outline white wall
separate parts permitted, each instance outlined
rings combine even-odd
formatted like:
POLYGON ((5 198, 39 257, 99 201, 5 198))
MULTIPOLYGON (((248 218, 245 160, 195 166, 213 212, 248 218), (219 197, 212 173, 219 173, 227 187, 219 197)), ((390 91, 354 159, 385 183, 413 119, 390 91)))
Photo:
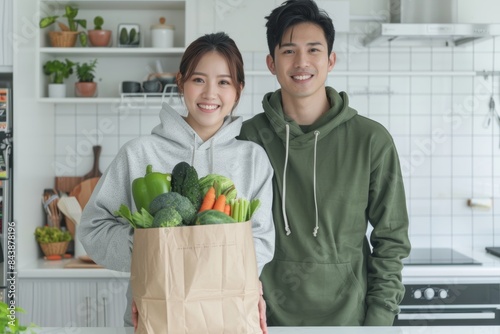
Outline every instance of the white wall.
POLYGON ((54 181, 54 170, 52 166, 54 155, 54 117, 53 106, 39 103, 36 99, 35 79, 36 65, 35 47, 38 42, 37 37, 36 0, 15 0, 14 5, 14 61, 13 65, 14 91, 14 147, 14 220, 17 224, 18 266, 21 267, 37 258, 39 251, 33 235, 35 227, 40 226, 43 222, 44 217, 41 205, 41 198, 44 189, 53 187, 54 181))

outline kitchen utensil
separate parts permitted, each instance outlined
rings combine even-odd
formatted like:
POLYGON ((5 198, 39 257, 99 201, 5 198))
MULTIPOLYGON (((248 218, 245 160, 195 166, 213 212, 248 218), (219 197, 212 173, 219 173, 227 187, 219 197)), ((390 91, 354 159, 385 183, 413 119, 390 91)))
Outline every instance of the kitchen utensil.
POLYGON ((47 217, 47 224, 50 226, 60 227, 61 216, 58 208, 57 204, 59 200, 59 196, 55 189, 45 189, 42 198, 42 204, 47 217))
MULTIPOLYGON (((496 119, 500 128, 500 112, 496 108, 494 99, 492 94, 490 98, 489 103, 489 109, 485 119, 483 123, 483 128, 488 128, 492 121, 496 119)), ((500 148, 500 144, 499 142, 499 146, 500 148)))
POLYGON ((74 241, 74 253, 75 257, 80 256, 86 255, 85 249, 79 240, 76 231, 76 226, 78 226, 80 222, 82 213, 82 208, 76 198, 72 196, 67 196, 61 198, 58 202, 58 206, 61 211, 67 218, 66 222, 68 230, 73 237, 74 241))
POLYGON ((93 159, 94 157, 93 166, 91 170, 91 171, 84 175, 83 178, 84 180, 96 177, 100 177, 102 174, 99 169, 99 160, 102 147, 98 145, 94 146, 93 147, 93 159))
POLYGON ((88 201, 96 185, 100 178, 101 177, 95 177, 85 180, 76 186, 70 193, 70 197, 72 196, 76 198, 80 205, 82 209, 84 208, 88 201))
POLYGON ((82 213, 82 209, 76 197, 72 196, 61 197, 57 204, 57 205, 60 210, 69 220, 71 224, 67 224, 68 231, 70 232, 73 237, 75 237, 75 230, 80 221, 82 213))

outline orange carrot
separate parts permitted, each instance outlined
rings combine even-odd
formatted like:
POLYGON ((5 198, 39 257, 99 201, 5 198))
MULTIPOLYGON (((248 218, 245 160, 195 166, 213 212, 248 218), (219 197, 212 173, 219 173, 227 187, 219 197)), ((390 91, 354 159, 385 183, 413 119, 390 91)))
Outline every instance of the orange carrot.
POLYGON ((226 196, 223 194, 221 194, 216 200, 214 205, 212 209, 215 210, 219 211, 224 212, 224 210, 226 202, 226 196))
POLYGON ((212 209, 213 206, 216 201, 215 194, 215 189, 213 186, 209 188, 205 195, 202 203, 200 207, 199 212, 200 212, 212 209))
POLYGON ((225 204, 224 210, 224 214, 225 213, 229 216, 231 216, 231 212, 230 211, 231 207, 230 204, 225 204))

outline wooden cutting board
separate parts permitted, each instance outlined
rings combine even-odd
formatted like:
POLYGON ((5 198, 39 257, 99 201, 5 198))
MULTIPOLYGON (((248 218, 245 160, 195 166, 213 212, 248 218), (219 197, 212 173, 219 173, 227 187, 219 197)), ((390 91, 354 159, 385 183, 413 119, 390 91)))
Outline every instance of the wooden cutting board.
POLYGON ((83 261, 79 259, 73 259, 68 262, 68 263, 64 265, 64 268, 74 268, 93 269, 100 269, 104 268, 104 267, 95 263, 91 263, 83 261))
POLYGON ((83 211, 83 209, 87 203, 96 185, 100 178, 101 177, 95 177, 85 180, 80 183, 70 192, 69 196, 73 196, 77 199, 80 204, 81 207, 83 211))
POLYGON ((78 177, 74 176, 75 177, 66 177, 60 176, 62 177, 55 177, 55 189, 61 192, 69 193, 70 192, 80 183, 84 180, 82 176, 78 177))
POLYGON ((98 145, 93 146, 93 165, 90 171, 83 176, 59 176, 55 177, 55 189, 62 192, 69 193, 80 183, 85 180, 88 179, 101 176, 102 174, 99 169, 99 161, 100 155, 102 148, 98 145))

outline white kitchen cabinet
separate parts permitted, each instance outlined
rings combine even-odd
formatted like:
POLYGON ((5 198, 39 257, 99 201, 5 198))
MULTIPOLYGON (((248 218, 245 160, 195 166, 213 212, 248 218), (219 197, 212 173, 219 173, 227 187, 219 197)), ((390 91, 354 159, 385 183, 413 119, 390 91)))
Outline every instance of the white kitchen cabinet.
POLYGON ((193 7, 194 13, 189 15, 188 24, 191 29, 189 39, 192 40, 197 37, 207 33, 223 31, 233 38, 241 51, 267 51, 266 33, 265 26, 266 21, 265 18, 274 8, 284 1, 278 0, 256 0, 252 1, 244 0, 187 0, 190 4, 189 8, 193 7))
POLYGON ((14 0, 0 0, 0 72, 12 72, 13 60, 13 8, 14 0))
POLYGON ((39 326, 46 327, 123 327, 123 317, 126 307, 126 291, 129 279, 123 278, 91 279, 52 279, 37 278, 35 279, 20 279, 18 285, 18 292, 17 305, 23 308, 27 313, 19 315, 20 323, 27 323, 31 322, 39 326))
MULTIPOLYGON (((87 19, 87 29, 94 29, 93 19, 97 16, 102 16, 104 20, 103 29, 112 30, 112 39, 113 43, 111 47, 81 47, 78 41, 75 47, 64 48, 58 47, 51 47, 48 37, 48 31, 56 30, 56 24, 44 29, 39 29, 37 55, 39 67, 37 74, 38 91, 37 96, 41 102, 88 103, 115 102, 119 101, 121 81, 145 81, 159 59, 164 72, 173 72, 177 70, 186 44, 185 28, 186 18, 186 1, 153 0, 143 1, 121 1, 111 0, 93 1, 77 0, 69 4, 80 9, 76 19, 87 19), (98 96, 94 98, 74 98, 74 84, 77 79, 75 74, 65 80, 67 91, 66 98, 56 99, 48 99, 47 86, 50 78, 43 73, 43 65, 47 60, 58 59, 63 60, 67 58, 74 62, 87 62, 98 59, 94 81, 98 82, 98 96), (166 23, 174 26, 174 46, 170 48, 151 48, 151 41, 150 26, 158 22, 161 16, 166 18, 166 23), (141 43, 140 47, 117 47, 118 27, 120 23, 134 23, 140 26, 141 43)), ((63 14, 66 3, 58 0, 39 0, 40 17, 63 14)), ((67 23, 65 18, 61 17, 60 22, 67 23)))

